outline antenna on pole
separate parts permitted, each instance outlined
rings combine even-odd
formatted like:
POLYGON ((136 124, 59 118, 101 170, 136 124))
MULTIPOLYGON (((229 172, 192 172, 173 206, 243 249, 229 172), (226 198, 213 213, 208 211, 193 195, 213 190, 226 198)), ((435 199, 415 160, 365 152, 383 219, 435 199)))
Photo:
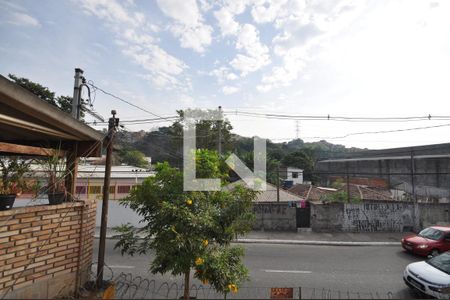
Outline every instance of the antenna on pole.
POLYGON ((300 121, 298 120, 296 120, 296 139, 299 139, 300 125, 300 121))

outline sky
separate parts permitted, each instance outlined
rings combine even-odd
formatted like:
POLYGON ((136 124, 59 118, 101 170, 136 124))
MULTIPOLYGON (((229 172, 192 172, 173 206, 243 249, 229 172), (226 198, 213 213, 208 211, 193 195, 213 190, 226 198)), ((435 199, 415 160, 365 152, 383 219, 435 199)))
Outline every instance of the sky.
MULTIPOLYGON (((434 116, 450 116, 450 1, 424 0, 377 0, 371 1, 329 0, 241 0, 237 1, 177 0, 142 1, 136 0, 40 0, 0 0, 0 74, 6 76, 11 73, 41 83, 60 95, 72 95, 74 68, 83 68, 85 77, 99 87, 160 116, 174 116, 177 109, 193 108, 214 109, 221 105, 234 128, 233 132, 246 136, 260 136, 278 142, 300 137, 308 142, 323 140, 348 146, 376 149, 449 142, 450 118, 438 120, 434 116), (349 122, 329 120, 283 120, 244 116, 240 112, 302 116, 391 117, 431 116, 430 120, 403 122, 349 122), (351 134, 428 127, 439 127, 378 134, 351 134)), ((97 91, 93 100, 94 109, 107 119, 114 108, 122 120, 146 119, 154 116, 97 91)), ((126 125, 129 131, 146 130, 171 123, 126 125)))

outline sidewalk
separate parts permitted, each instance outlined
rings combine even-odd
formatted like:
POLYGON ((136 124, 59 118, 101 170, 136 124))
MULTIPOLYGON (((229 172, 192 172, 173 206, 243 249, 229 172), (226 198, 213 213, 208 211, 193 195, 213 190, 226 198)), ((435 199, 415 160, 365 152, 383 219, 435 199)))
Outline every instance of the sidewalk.
MULTIPOLYGON (((310 231, 294 232, 273 232, 253 231, 245 236, 239 237, 235 242, 242 243, 280 244, 318 245, 341 246, 400 246, 400 239, 409 233, 378 233, 319 233, 310 231)), ((115 234, 112 229, 107 229, 107 239, 111 239, 115 234)), ((100 228, 97 227, 95 233, 95 238, 98 238, 100 234, 100 228)))

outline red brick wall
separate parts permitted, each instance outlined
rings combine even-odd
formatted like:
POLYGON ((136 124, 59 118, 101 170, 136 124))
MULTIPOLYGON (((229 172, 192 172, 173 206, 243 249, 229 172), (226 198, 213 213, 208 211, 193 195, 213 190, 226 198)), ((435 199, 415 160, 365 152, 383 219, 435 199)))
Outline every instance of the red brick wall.
POLYGON ((16 297, 25 296, 17 291, 34 289, 34 285, 38 286, 42 293, 38 293, 34 290, 34 296, 51 298, 56 296, 58 291, 54 289, 48 289, 49 285, 60 286, 68 292, 75 291, 76 277, 82 283, 87 279, 87 272, 92 260, 96 205, 95 201, 79 201, 66 203, 59 205, 47 205, 17 208, 6 211, 0 211, 0 296, 6 295, 16 297), (69 278, 65 274, 73 276, 75 282, 65 282, 61 285, 62 278, 69 278), (47 285, 43 285, 41 281, 47 281, 47 285), (67 291, 68 283, 70 287, 67 291))

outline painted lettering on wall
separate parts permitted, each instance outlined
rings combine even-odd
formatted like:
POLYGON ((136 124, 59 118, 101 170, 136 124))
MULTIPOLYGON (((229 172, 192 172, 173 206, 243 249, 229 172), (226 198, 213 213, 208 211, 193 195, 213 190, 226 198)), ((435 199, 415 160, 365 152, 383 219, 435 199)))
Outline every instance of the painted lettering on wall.
POLYGON ((343 231, 362 232, 393 231, 401 232, 410 228, 413 226, 413 220, 412 216, 413 212, 413 205, 405 203, 365 203, 361 204, 344 204, 343 223, 343 231))

